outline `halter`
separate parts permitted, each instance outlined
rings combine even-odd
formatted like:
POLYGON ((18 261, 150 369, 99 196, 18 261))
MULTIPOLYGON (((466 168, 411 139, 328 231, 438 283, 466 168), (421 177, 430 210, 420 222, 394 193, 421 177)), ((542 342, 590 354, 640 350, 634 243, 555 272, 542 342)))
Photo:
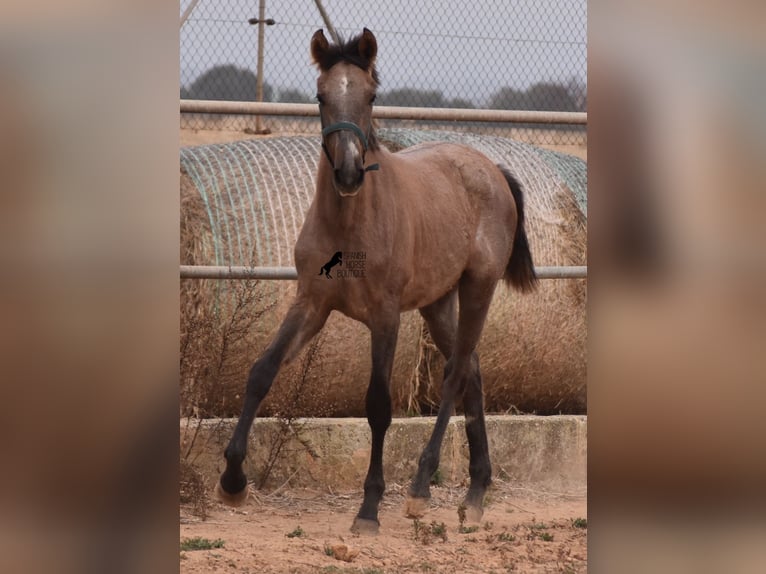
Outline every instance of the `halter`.
MULTIPOLYGON (((364 155, 368 150, 368 137, 358 125, 352 122, 344 121, 340 121, 322 129, 322 148, 331 166, 335 169, 334 162, 330 155, 324 140, 330 134, 338 131, 347 130, 352 131, 361 142, 364 150, 363 159, 364 163, 364 155)), ((366 172, 380 170, 379 163, 368 165, 364 170, 366 172)))

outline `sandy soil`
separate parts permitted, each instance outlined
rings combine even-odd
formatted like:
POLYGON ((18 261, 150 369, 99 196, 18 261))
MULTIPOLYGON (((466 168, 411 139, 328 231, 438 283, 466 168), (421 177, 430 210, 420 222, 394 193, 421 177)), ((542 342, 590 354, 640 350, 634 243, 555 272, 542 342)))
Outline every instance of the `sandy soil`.
POLYGON ((459 532, 458 506, 465 492, 464 488, 432 487, 431 510, 420 522, 417 534, 413 521, 403 517, 404 489, 398 485, 391 485, 382 504, 380 533, 373 537, 352 535, 349 528, 361 499, 362 493, 334 494, 303 490, 278 490, 269 495, 254 494, 243 508, 231 509, 214 502, 205 521, 191 514, 190 507, 181 507, 180 540, 197 537, 224 541, 221 548, 181 551, 179 572, 305 573, 370 574, 424 572, 466 572, 581 573, 587 570, 587 529, 575 526, 574 519, 587 517, 585 493, 569 495, 514 488, 507 484, 495 484, 490 491, 483 519, 476 532, 459 532), (444 540, 438 527, 442 522, 446 527, 444 540))

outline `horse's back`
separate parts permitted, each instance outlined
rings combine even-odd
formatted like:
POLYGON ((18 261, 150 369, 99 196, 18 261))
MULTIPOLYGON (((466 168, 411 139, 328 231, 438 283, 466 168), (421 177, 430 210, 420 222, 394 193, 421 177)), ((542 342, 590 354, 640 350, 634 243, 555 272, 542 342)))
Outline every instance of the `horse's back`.
POLYGON ((396 192, 400 210, 407 213, 407 219, 416 221, 419 229, 417 240, 420 261, 438 257, 445 267, 454 267, 453 281, 468 269, 479 275, 500 278, 504 272, 510 255, 517 221, 516 205, 507 181, 498 166, 476 149, 458 144, 442 142, 426 142, 393 154, 398 172, 396 192))
POLYGON ((458 195, 464 196, 478 216, 487 211, 504 212, 510 209, 515 212, 514 200, 506 180, 499 168, 486 155, 469 146, 447 142, 425 142, 397 152, 394 156, 399 160, 399 165, 415 174, 411 181, 419 181, 423 187, 440 187, 453 196, 458 195))

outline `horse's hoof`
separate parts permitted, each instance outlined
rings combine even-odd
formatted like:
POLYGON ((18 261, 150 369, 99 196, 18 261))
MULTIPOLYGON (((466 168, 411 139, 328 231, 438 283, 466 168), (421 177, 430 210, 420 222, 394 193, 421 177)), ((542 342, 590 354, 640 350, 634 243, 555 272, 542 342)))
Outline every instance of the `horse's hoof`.
POLYGON ((420 498, 408 496, 405 502, 405 516, 409 518, 422 518, 427 513, 429 499, 425 498, 420 498))
POLYGON ((350 529, 352 533, 360 535, 376 536, 379 532, 380 525, 377 520, 366 519, 356 516, 350 529))
POLYGON ((228 506, 237 507, 244 505, 248 498, 249 492, 247 485, 240 491, 236 493, 228 493, 221 487, 220 482, 217 482, 214 490, 215 496, 220 502, 228 506))
POLYGON ((469 505, 465 505, 465 522, 472 524, 480 524, 483 516, 483 509, 481 506, 469 505))

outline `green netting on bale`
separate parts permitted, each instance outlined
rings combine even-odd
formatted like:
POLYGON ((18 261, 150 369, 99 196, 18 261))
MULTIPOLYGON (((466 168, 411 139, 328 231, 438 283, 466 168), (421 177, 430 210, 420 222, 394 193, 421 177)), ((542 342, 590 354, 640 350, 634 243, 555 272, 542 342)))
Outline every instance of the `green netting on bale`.
POLYGON ((194 264, 282 266, 292 265, 292 249, 313 196, 319 149, 319 139, 298 136, 286 138, 273 138, 182 148, 180 156, 181 171, 190 178, 204 205, 209 222, 211 237, 211 259, 207 261, 195 261, 194 264))

